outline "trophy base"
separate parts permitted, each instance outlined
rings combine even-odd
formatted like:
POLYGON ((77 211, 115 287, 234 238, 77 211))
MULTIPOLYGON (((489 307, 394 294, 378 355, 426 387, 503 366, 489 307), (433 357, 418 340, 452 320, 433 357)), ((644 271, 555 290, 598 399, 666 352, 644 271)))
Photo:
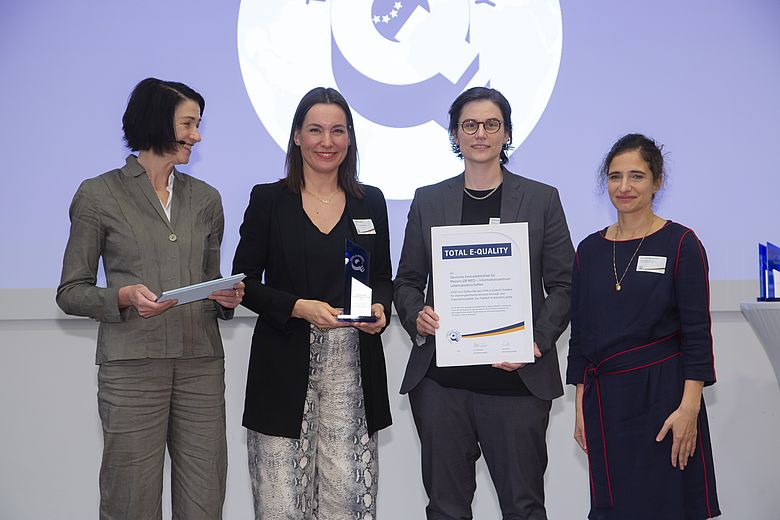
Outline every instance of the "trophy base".
POLYGON ((373 323, 377 321, 377 316, 368 316, 346 315, 339 315, 335 318, 340 322, 349 323, 373 323))

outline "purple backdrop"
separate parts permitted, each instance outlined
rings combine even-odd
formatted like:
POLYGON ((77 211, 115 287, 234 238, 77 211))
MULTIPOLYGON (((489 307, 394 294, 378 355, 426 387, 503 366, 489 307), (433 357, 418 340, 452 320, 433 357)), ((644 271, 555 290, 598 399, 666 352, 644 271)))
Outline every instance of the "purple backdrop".
MULTIPOLYGON (((670 182, 657 210, 661 215, 694 227, 709 251, 712 279, 753 279, 756 274, 756 242, 780 239, 774 211, 779 192, 775 180, 780 114, 780 4, 775 0, 673 1, 638 2, 561 0, 563 23, 563 52, 555 90, 539 123, 511 158, 511 170, 559 187, 575 242, 614 219, 610 205, 595 187, 595 167, 614 139, 626 132, 641 131, 665 143, 670 159, 670 182)), ((40 1, 5 3, 0 8, 0 85, 0 154, 4 187, 0 192, 0 210, 7 240, 0 271, 0 288, 56 287, 68 229, 67 210, 72 196, 80 181, 121 165, 127 152, 121 143, 121 118, 131 86, 148 75, 186 82, 206 97, 202 142, 184 170, 216 186, 222 194, 226 213, 223 272, 228 272, 249 190, 254 183, 273 181, 282 175, 283 154, 259 121, 246 92, 238 62, 236 30, 240 1, 89 2, 40 1)), ((394 263, 398 258, 409 201, 389 201, 394 263)))

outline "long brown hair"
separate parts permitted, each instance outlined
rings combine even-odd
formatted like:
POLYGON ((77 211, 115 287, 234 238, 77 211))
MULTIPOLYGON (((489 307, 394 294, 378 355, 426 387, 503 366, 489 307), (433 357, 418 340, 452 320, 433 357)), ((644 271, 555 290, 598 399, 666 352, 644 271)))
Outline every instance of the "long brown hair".
POLYGON ((336 104, 344 111, 346 119, 349 138, 349 144, 346 155, 338 169, 338 184, 344 192, 357 198, 363 198, 363 189, 357 179, 358 160, 356 139, 351 111, 344 97, 334 88, 316 87, 310 91, 301 99, 295 113, 291 127, 285 163, 286 171, 285 184, 287 189, 295 193, 300 193, 304 185, 303 160, 300 148, 294 141, 295 132, 301 130, 306 114, 315 104, 336 104))

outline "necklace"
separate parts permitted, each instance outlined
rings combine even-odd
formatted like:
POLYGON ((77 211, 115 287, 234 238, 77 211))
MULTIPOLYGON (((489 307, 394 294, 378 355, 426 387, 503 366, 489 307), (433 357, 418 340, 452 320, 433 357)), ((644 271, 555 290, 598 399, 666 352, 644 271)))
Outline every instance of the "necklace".
POLYGON ((630 267, 644 240, 649 233, 655 220, 655 216, 652 216, 651 222, 637 247, 631 257, 622 275, 618 278, 616 266, 616 244, 619 233, 619 224, 616 224, 615 237, 613 241, 613 271, 615 279, 615 290, 619 292, 622 288, 622 282, 626 275, 630 267))
POLYGON ((481 196, 479 196, 473 195, 464 185, 464 193, 474 200, 480 201, 483 200, 487 199, 489 197, 494 194, 501 185, 501 183, 500 183, 496 186, 485 195, 481 196))
POLYGON ((339 192, 338 188, 329 198, 325 199, 322 198, 311 191, 304 187, 304 191, 305 191, 311 195, 321 203, 324 204, 330 204, 338 193, 340 193, 339 192))

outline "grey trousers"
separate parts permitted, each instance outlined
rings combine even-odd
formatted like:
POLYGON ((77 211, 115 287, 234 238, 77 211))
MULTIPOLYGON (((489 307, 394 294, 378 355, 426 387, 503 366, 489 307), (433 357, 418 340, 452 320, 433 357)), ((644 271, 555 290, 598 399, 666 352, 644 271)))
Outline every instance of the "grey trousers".
POLYGON ((547 465, 546 434, 551 402, 531 396, 499 396, 480 394, 466 390, 443 387, 426 376, 409 394, 411 407, 421 444, 421 462, 423 483, 429 499, 426 513, 428 520, 463 520, 472 518, 471 505, 476 487, 476 462, 483 454, 496 491, 504 520, 547 520, 544 504, 544 473, 547 465))
POLYGON ((112 361, 101 364, 98 371, 98 404, 103 430, 104 446, 100 477, 100 518, 104 520, 161 519, 164 454, 167 445, 171 460, 172 518, 184 520, 212 520, 221 518, 225 492, 227 461, 224 392, 224 358, 193 358, 189 359, 147 359, 112 361))
POLYGON ((310 353, 310 373, 300 439, 292 439, 266 435, 247 429, 248 459, 257 520, 374 520, 376 516, 376 502, 378 471, 377 435, 368 435, 363 404, 357 332, 354 328, 338 328, 325 331, 312 326, 310 353))

